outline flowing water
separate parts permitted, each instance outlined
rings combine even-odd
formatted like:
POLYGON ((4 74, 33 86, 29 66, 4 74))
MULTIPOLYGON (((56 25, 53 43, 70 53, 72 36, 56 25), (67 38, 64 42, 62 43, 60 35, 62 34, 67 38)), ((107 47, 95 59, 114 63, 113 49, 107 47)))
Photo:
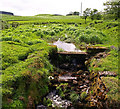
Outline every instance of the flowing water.
POLYGON ((71 52, 83 52, 81 50, 77 49, 75 45, 72 43, 66 43, 62 41, 60 41, 60 39, 54 43, 52 44, 55 45, 60 49, 63 49, 64 51, 71 52))

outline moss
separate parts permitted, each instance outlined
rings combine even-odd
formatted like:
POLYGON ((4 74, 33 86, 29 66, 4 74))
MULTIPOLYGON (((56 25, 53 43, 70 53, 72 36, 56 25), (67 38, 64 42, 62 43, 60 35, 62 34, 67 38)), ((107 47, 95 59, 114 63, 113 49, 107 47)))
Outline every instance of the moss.
POLYGON ((86 92, 82 92, 80 96, 80 99, 83 100, 87 97, 87 93, 86 92))
POLYGON ((73 103, 78 101, 80 99, 79 95, 75 92, 73 91, 72 93, 71 91, 70 98, 73 103))

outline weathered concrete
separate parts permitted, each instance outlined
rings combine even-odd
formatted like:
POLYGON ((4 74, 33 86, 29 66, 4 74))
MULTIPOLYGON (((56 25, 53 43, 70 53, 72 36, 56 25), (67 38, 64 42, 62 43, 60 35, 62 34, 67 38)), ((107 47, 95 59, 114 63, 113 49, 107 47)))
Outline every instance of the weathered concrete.
POLYGON ((83 52, 57 52, 57 54, 60 54, 63 55, 61 54, 66 55, 87 55, 89 53, 83 52))

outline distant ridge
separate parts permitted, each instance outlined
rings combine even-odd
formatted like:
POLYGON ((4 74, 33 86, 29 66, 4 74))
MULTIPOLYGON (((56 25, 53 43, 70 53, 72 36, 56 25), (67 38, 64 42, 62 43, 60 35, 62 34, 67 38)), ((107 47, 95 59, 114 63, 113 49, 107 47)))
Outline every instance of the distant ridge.
POLYGON ((59 14, 37 14, 39 15, 34 15, 37 16, 63 16, 59 14))
POLYGON ((11 12, 0 11, 0 14, 4 14, 11 15, 15 15, 11 12))

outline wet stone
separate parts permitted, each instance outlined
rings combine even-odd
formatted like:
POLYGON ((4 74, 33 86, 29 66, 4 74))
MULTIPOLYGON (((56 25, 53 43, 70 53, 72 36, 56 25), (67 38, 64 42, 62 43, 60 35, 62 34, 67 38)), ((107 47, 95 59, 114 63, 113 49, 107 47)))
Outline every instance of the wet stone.
POLYGON ((78 88, 82 89, 88 87, 85 85, 81 86, 78 88))
POLYGON ((83 84, 82 80, 81 82, 80 80, 78 83, 79 86, 82 86, 83 84))
POLYGON ((75 80, 73 80, 73 84, 75 84, 75 85, 79 83, 75 80))
POLYGON ((88 80, 84 81, 88 84, 91 82, 88 80))
POLYGON ((83 70, 78 70, 80 71, 76 72, 76 74, 81 75, 83 72, 83 70))
POLYGON ((87 88, 83 88, 85 89, 82 89, 82 92, 86 92, 87 88))
POLYGON ((83 72, 87 75, 90 73, 87 71, 83 72))

